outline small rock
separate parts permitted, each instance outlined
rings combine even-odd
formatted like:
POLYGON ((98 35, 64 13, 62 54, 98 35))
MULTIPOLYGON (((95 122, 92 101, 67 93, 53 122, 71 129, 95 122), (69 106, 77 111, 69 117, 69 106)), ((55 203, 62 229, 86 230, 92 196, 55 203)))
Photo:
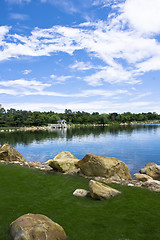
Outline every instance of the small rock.
POLYGON ((74 196, 79 197, 84 197, 88 196, 90 192, 84 189, 76 189, 73 193, 74 196))
POLYGON ((130 183, 127 185, 131 187, 136 185, 133 185, 135 184, 130 183))

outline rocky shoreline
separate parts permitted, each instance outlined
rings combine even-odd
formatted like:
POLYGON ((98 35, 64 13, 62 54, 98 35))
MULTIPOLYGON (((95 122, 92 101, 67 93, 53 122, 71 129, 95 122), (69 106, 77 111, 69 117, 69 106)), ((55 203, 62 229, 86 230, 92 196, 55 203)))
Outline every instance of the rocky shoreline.
POLYGON ((9 132, 24 131, 44 131, 53 129, 49 126, 33 126, 31 127, 24 127, 9 129, 11 128, 5 129, 0 129, 0 132, 9 132))
POLYGON ((127 166, 121 161, 115 158, 102 157, 90 154, 86 154, 84 158, 80 160, 75 157, 69 152, 63 152, 58 154, 55 158, 51 159, 44 163, 36 162, 26 161, 23 157, 18 151, 8 144, 3 144, 0 148, 0 163, 6 164, 10 164, 19 165, 23 167, 38 169, 42 171, 52 172, 59 174, 69 174, 82 176, 86 178, 95 180, 99 182, 108 183, 114 183, 118 184, 127 185, 130 187, 145 187, 153 191, 160 191, 160 166, 154 163, 150 163, 146 164, 144 168, 140 170, 140 173, 134 174, 134 179, 132 179, 127 166))

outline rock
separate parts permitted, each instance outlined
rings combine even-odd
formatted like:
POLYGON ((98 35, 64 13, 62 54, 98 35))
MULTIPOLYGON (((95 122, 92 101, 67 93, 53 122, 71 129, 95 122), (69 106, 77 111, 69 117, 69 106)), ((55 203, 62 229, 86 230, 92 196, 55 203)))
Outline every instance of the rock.
POLYGON ((151 177, 155 180, 160 180, 160 165, 158 165, 154 163, 148 163, 150 164, 146 164, 144 168, 143 168, 138 172, 149 175, 151 177))
POLYGON ((87 154, 84 158, 77 163, 77 166, 81 169, 82 173, 88 176, 99 176, 108 178, 113 177, 116 179, 121 179, 130 180, 132 179, 130 174, 128 168, 125 163, 113 157, 106 157, 98 156, 91 154, 87 154))
POLYGON ((146 184, 149 185, 153 184, 156 185, 160 186, 160 181, 156 180, 148 180, 146 184))
POLYGON ((160 181, 156 180, 149 180, 145 182, 144 181, 143 186, 144 186, 153 191, 157 191, 160 192, 160 181))
POLYGON ((49 160, 48 162, 50 167, 51 167, 55 170, 62 172, 71 172, 78 171, 77 167, 76 166, 79 160, 72 154, 70 152, 64 151, 66 152, 62 152, 57 155, 53 160, 49 160))
POLYGON ((53 169, 46 163, 36 162, 27 162, 27 164, 24 164, 30 168, 34 168, 39 169, 43 171, 49 171, 53 169))
POLYGON ((129 182, 128 186, 131 187, 136 186, 134 184, 130 183, 129 182))
POLYGON ((106 183, 106 184, 110 183, 123 184, 127 184, 128 182, 129 181, 114 178, 110 177, 112 178, 98 177, 93 177, 92 176, 93 180, 100 182, 106 183))
POLYGON ((37 167, 36 166, 36 163, 34 162, 30 162, 32 161, 28 162, 28 167, 33 168, 37 167))
POLYGON ((50 159, 45 162, 45 163, 49 165, 50 165, 50 164, 53 160, 54 159, 50 159))
POLYGON ((16 161, 20 162, 24 162, 26 160, 23 157, 18 151, 8 144, 3 144, 0 148, 0 160, 3 160, 9 162, 16 161))
POLYGON ((90 180, 89 185, 91 197, 94 199, 101 200, 109 199, 110 198, 117 195, 117 194, 121 194, 121 192, 106 185, 102 183, 92 180, 90 180))
POLYGON ((145 167, 154 166, 158 165, 153 162, 148 162, 150 163, 146 163, 145 166, 145 167))
POLYGON ((150 180, 154 179, 153 178, 145 174, 136 173, 135 175, 134 173, 134 180, 143 181, 144 182, 150 180))
POLYGON ((74 196, 79 197, 85 197, 89 195, 90 193, 90 192, 84 189, 76 189, 73 193, 74 196))
POLYGON ((153 162, 148 162, 150 163, 145 164, 144 168, 140 169, 139 173, 140 172, 142 174, 146 174, 146 169, 151 166, 156 166, 158 165, 153 162))
POLYGON ((10 228, 10 234, 13 240, 60 240, 64 240, 67 238, 65 233, 62 227, 58 224, 54 222, 46 216, 38 214, 25 214, 17 219, 13 222, 11 223, 10 228))

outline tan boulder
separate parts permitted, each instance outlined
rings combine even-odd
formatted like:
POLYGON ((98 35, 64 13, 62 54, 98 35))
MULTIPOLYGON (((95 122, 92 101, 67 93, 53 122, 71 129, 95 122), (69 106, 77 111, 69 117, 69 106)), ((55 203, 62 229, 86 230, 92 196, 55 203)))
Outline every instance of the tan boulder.
POLYGON ((136 180, 144 182, 149 180, 153 180, 153 178, 145 174, 136 173, 135 175, 134 173, 134 180, 136 180))
POLYGON ((127 166, 124 162, 120 161, 117 159, 113 157, 108 157, 98 156, 91 154, 87 154, 83 159, 79 161, 77 165, 81 169, 82 173, 88 176, 99 176, 108 178, 113 177, 117 179, 121 179, 130 180, 132 179, 127 166))
POLYGON ((76 166, 79 160, 72 154, 70 152, 64 151, 66 152, 62 152, 57 155, 54 159, 50 160, 47 161, 50 167, 51 167, 56 170, 60 172, 74 172, 78 170, 77 166, 76 166))
POLYGON ((158 165, 154 163, 149 163, 145 165, 145 167, 140 170, 140 173, 146 174, 151 177, 155 180, 160 180, 160 165, 158 165))
POLYGON ((119 194, 121 194, 121 192, 106 185, 102 183, 92 180, 90 180, 89 184, 90 194, 92 198, 99 200, 103 200, 108 199, 119 194))
POLYGON ((3 160, 9 162, 16 161, 20 162, 24 162, 26 160, 23 157, 18 151, 8 144, 3 144, 0 148, 0 160, 3 160))
POLYGON ((63 228, 58 224, 52 221, 52 220, 45 216, 40 214, 25 214, 17 219, 13 222, 11 223, 10 228, 10 234, 13 240, 60 240, 64 240, 67 238, 63 228))
POLYGON ((142 174, 146 174, 146 169, 149 167, 153 166, 157 166, 158 165, 153 162, 148 162, 150 163, 146 163, 144 167, 142 169, 141 168, 139 172, 142 174))

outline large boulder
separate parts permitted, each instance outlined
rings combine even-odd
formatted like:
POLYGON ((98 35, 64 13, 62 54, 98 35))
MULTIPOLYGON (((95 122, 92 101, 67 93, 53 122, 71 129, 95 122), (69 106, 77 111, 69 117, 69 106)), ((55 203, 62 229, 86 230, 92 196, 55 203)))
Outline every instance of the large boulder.
POLYGON ((74 172, 78 171, 78 170, 77 166, 76 166, 79 160, 71 153, 67 151, 66 151, 59 153, 54 159, 48 160, 48 162, 49 166, 53 168, 53 169, 58 171, 61 172, 74 172))
POLYGON ((17 219, 13 222, 11 223, 10 228, 10 234, 13 240, 60 240, 64 240, 67 238, 63 228, 58 224, 52 221, 52 220, 45 216, 40 214, 25 214, 17 219))
POLYGON ((8 162, 16 161, 20 162, 24 162, 26 160, 23 157, 18 151, 8 144, 3 144, 0 148, 0 160, 2 160, 8 162))
POLYGON ((77 165, 81 169, 82 173, 88 176, 99 176, 108 178, 113 177, 117 179, 131 180, 132 179, 130 174, 128 168, 125 163, 113 157, 106 157, 98 156, 91 154, 87 154, 83 159, 79 161, 77 165))
POLYGON ((102 183, 92 180, 90 180, 89 184, 90 194, 93 199, 102 200, 108 199, 119 194, 121 194, 121 192, 106 185, 102 183))
POLYGON ((147 163, 140 171, 140 173, 145 174, 146 174, 151 177, 155 180, 160 180, 160 165, 158 165, 154 163, 147 163))

